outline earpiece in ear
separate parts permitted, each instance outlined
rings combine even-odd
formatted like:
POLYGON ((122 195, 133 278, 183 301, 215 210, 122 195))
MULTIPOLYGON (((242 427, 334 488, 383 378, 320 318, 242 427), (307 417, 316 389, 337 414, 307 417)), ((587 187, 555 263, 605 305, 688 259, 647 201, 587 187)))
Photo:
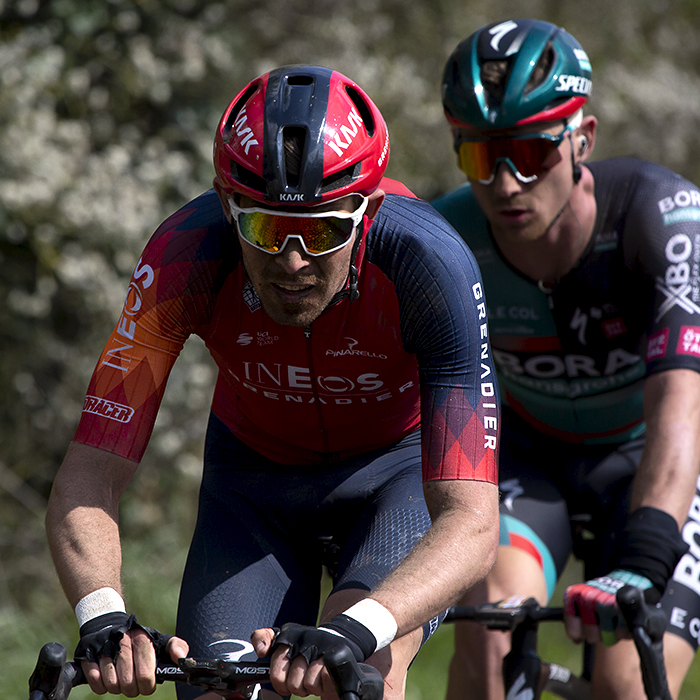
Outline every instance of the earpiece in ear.
POLYGON ((580 140, 579 157, 583 156, 586 152, 588 148, 589 144, 588 140, 586 136, 581 136, 580 140))

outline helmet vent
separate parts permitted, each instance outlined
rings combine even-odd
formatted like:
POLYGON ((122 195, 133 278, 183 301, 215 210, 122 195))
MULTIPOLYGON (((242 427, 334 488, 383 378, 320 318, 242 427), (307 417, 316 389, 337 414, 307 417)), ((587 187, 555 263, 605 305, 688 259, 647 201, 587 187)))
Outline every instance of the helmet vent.
POLYGON ((313 84, 314 80, 313 76, 300 74, 295 75, 291 75, 286 78, 287 84, 291 86, 308 86, 313 84))
POLYGON ((231 161, 231 174, 233 179, 245 187, 264 194, 267 190, 267 182, 261 177, 232 160, 231 161))
POLYGON ((505 90, 505 83, 507 79, 509 66, 508 61, 502 60, 490 60, 484 62, 481 67, 481 73, 480 77, 486 94, 489 107, 498 107, 502 101, 505 90))
POLYGON ((361 162, 332 174, 324 178, 319 189, 319 193, 323 194, 327 192, 343 188, 349 185, 359 176, 361 169, 361 162))
POLYGON ((247 90, 242 95, 230 111, 222 130, 222 135, 224 142, 228 142, 230 139, 234 125, 239 114, 251 96, 258 88, 257 82, 249 86, 247 90))
POLYGON ((307 133, 306 128, 297 126, 287 126, 283 128, 283 142, 286 182, 287 186, 295 188, 298 187, 300 180, 302 157, 303 157, 307 133))
POLYGON ((555 61, 555 51, 551 40, 545 48, 540 57, 536 65, 524 90, 524 94, 527 94, 543 83, 548 78, 555 61))
POLYGON ((375 131, 375 125, 373 117, 369 107, 358 91, 351 86, 347 85, 346 84, 345 89, 349 97, 355 106, 364 124, 366 130, 369 136, 372 137, 375 131))

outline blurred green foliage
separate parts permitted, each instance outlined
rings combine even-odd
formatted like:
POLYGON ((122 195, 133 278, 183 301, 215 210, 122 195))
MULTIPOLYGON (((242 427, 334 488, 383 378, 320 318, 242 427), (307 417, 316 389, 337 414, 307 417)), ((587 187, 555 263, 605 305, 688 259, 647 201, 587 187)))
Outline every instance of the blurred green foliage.
MULTIPOLYGON (((225 106, 248 80, 280 64, 311 63, 334 67, 358 82, 378 104, 389 124, 393 146, 388 175, 402 180, 420 196, 430 198, 460 183, 440 105, 439 86, 444 60, 459 41, 484 23, 513 16, 535 16, 566 26, 588 50, 594 67, 594 95, 589 109, 601 119, 595 157, 632 154, 655 160, 700 183, 700 2, 696 0, 589 0, 488 0, 219 0, 0 0, 0 505, 0 648, 5 669, 4 695, 21 697, 39 645, 54 639, 72 647, 77 635, 74 619, 57 583, 45 542, 43 516, 51 482, 74 431, 93 364, 119 313, 130 274, 144 244, 161 219, 212 184, 211 146, 214 129, 225 106)), ((179 579, 194 518, 204 429, 215 371, 201 343, 193 338, 176 365, 143 466, 123 501, 121 524, 125 540, 125 584, 131 608, 150 624, 172 631, 179 579)), ((447 628, 432 641, 413 668, 408 694, 411 699, 441 696, 450 641, 447 628)))

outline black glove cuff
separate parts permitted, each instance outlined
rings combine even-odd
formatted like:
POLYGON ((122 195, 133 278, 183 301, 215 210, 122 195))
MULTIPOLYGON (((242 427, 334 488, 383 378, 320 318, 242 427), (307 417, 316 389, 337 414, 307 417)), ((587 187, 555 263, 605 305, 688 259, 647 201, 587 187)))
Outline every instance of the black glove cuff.
POLYGON ((321 628, 300 625, 295 623, 285 623, 273 641, 272 652, 280 645, 286 645, 290 647, 286 656, 291 660, 298 656, 302 656, 308 663, 330 652, 341 645, 349 648, 358 662, 362 662, 365 658, 361 650, 352 640, 321 628))
POLYGON ((344 614, 340 614, 333 617, 329 623, 322 624, 321 628, 330 629, 340 633, 342 636, 351 641, 358 647, 363 655, 363 659, 358 659, 358 661, 363 661, 373 654, 376 649, 377 641, 374 635, 366 626, 354 619, 344 614))
POLYGON ((154 629, 140 625, 134 615, 130 616, 122 612, 112 612, 90 619, 80 627, 80 639, 74 654, 75 660, 84 660, 97 663, 103 655, 113 659, 119 654, 121 647, 121 640, 126 632, 132 629, 141 629, 146 633, 154 646, 157 659, 161 661, 170 660, 164 654, 166 646, 172 635, 163 634, 154 629))
POLYGON ((117 656, 120 650, 120 642, 128 627, 130 618, 125 612, 112 612, 90 619, 80 627, 80 639, 75 651, 74 660, 84 660, 97 663, 103 655, 113 659, 117 656))
POLYGON ((629 570, 642 575, 649 579, 659 595, 662 595, 677 563, 688 548, 679 531, 675 519, 667 512, 651 507, 643 507, 634 511, 629 517, 620 539, 618 560, 613 568, 629 570))

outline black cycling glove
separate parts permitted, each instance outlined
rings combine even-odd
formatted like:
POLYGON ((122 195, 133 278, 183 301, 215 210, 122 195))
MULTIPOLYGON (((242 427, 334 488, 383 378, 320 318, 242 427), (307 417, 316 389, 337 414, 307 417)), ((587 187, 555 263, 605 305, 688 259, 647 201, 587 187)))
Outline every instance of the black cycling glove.
POLYGON ((168 642, 172 636, 163 634, 152 628, 145 627, 138 623, 134 615, 130 616, 122 612, 111 612, 94 618, 83 624, 80 629, 80 640, 76 648, 74 656, 76 661, 84 660, 97 663, 102 656, 115 659, 121 650, 121 640, 126 633, 132 629, 140 629, 146 633, 154 646, 157 659, 165 661, 170 659, 163 655, 168 642))
POLYGON ((272 650, 274 651, 278 645, 288 645, 290 648, 287 655, 290 660, 300 655, 309 663, 314 660, 330 652, 339 645, 347 646, 351 651, 358 662, 364 662, 376 650, 376 640, 373 634, 362 624, 343 614, 334 617, 330 622, 318 627, 306 626, 294 623, 285 623, 277 634, 273 643, 272 650))

